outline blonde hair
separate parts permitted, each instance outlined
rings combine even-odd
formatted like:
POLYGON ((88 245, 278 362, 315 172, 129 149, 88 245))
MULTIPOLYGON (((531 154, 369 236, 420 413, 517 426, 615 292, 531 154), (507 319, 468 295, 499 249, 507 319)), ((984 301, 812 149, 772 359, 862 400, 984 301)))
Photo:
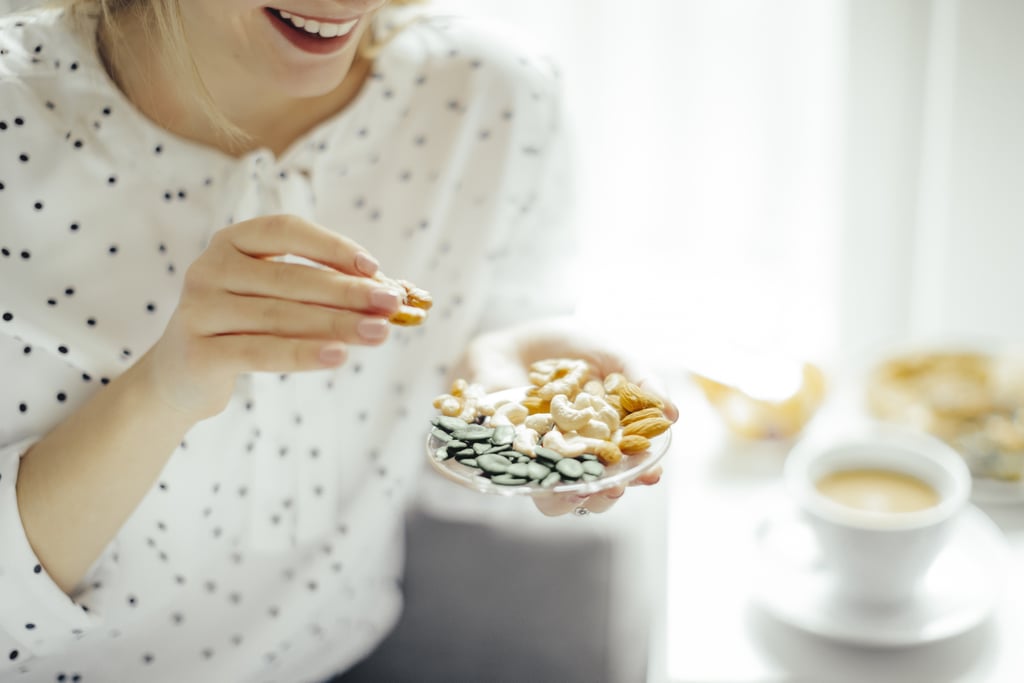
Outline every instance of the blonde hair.
MULTIPOLYGON (((99 11, 99 30, 115 41, 123 36, 120 19, 134 14, 145 28, 147 39, 157 46, 166 62, 183 77, 180 81, 185 95, 194 99, 199 109, 232 146, 244 144, 250 137, 226 117, 217 105, 201 76, 199 68, 190 48, 178 0, 57 0, 52 3, 78 15, 99 11)), ((358 56, 372 61, 406 24, 398 27, 382 38, 377 36, 372 25, 363 35, 358 48, 358 56)), ((419 4, 427 0, 388 0, 389 5, 406 5, 419 4)), ((118 67, 117 63, 107 63, 116 80, 118 67)), ((107 60, 109 55, 101 54, 102 59, 107 60)))

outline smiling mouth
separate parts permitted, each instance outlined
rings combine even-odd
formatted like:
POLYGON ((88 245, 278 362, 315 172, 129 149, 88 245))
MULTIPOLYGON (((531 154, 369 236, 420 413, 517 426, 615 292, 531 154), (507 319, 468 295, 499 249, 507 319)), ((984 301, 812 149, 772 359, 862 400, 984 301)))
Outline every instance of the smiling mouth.
POLYGON ((267 8, 269 12, 283 23, 295 29, 301 30, 312 36, 318 36, 324 39, 329 39, 346 36, 355 26, 360 18, 338 21, 310 18, 275 8, 267 8))

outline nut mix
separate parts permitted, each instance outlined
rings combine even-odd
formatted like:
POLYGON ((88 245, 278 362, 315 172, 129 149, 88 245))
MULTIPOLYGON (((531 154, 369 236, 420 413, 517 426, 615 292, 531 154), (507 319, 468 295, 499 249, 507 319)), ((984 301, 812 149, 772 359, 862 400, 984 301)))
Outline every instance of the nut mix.
POLYGON ((663 412, 664 403, 617 372, 598 379, 586 361, 557 358, 532 363, 529 375, 531 385, 522 399, 489 403, 482 388, 463 379, 454 380, 450 392, 436 397, 433 405, 442 413, 433 419, 432 438, 439 444, 433 456, 439 461, 454 459, 500 485, 512 486, 533 483, 549 489, 563 481, 593 481, 605 474, 605 468, 650 449, 651 439, 663 433, 672 425, 663 412))
POLYGON ((400 280, 389 278, 379 271, 373 277, 377 281, 390 286, 402 293, 403 302, 399 310, 389 317, 389 322, 401 326, 416 326, 424 322, 427 316, 427 311, 434 305, 430 293, 405 280, 400 280))

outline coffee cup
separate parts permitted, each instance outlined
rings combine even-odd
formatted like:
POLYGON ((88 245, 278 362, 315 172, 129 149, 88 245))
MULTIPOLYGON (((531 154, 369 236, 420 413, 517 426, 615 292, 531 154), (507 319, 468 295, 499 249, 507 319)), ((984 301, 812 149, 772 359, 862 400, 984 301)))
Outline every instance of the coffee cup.
POLYGON ((958 514, 967 504, 971 488, 971 476, 961 456, 944 443, 928 435, 896 427, 872 424, 839 434, 809 437, 797 444, 787 457, 783 475, 786 487, 817 539, 823 562, 834 579, 837 596, 864 603, 895 604, 911 599, 948 537, 958 514))

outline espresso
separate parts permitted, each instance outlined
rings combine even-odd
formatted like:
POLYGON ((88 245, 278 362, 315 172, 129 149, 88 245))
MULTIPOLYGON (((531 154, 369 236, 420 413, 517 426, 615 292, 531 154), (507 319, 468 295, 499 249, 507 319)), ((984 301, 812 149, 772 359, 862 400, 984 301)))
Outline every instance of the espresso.
POLYGON ((858 510, 885 513, 898 513, 920 511, 936 505, 941 501, 938 493, 928 484, 912 476, 894 471, 878 469, 841 470, 827 475, 816 483, 820 493, 838 503, 858 510))

